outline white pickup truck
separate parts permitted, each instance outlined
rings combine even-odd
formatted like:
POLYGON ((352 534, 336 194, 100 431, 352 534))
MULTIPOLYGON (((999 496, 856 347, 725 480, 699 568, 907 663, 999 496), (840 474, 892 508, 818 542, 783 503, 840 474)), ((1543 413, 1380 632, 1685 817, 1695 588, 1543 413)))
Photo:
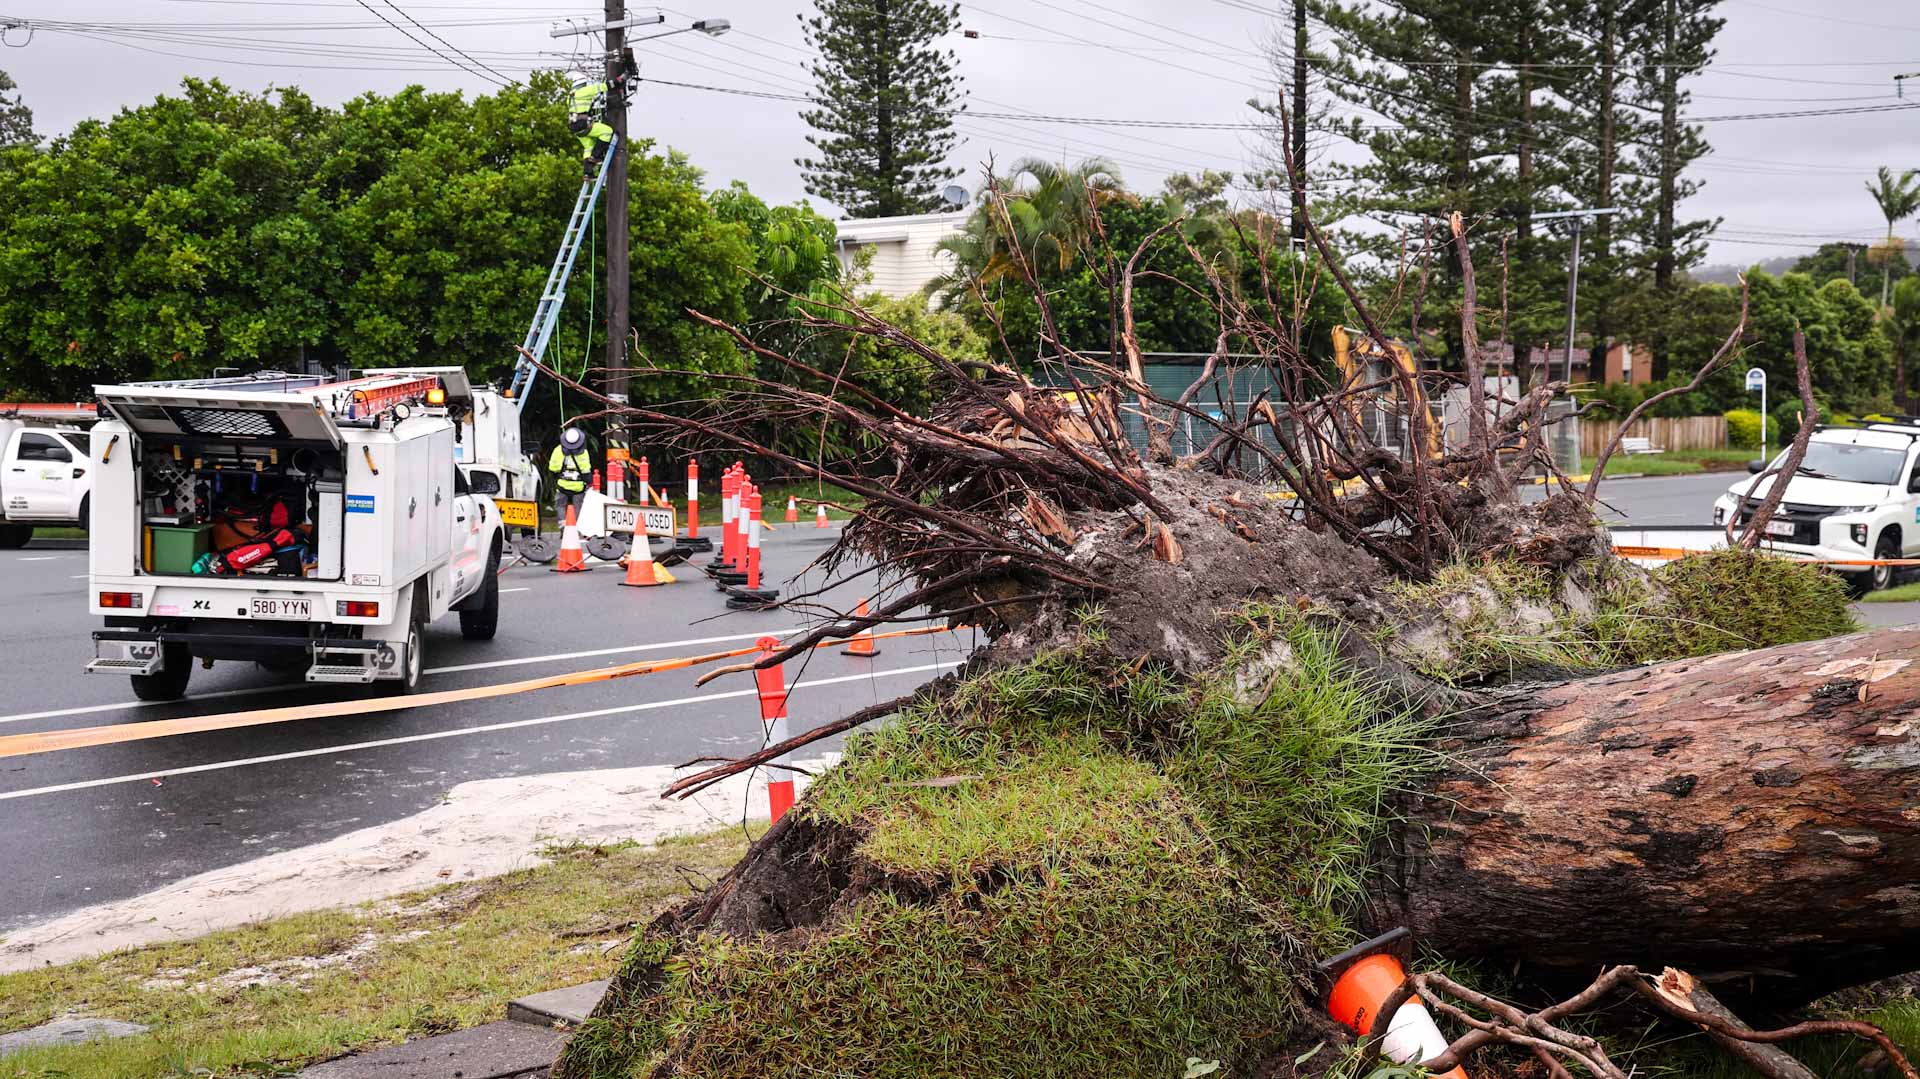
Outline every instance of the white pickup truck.
MULTIPOLYGON (((1797 474, 1788 478, 1782 501, 1767 528, 1766 547, 1783 553, 1839 562, 1920 557, 1920 425, 1874 424, 1864 429, 1821 427, 1811 437, 1797 474)), ((1756 486, 1750 478, 1734 483, 1714 504, 1714 523, 1721 526, 1736 512, 1738 524, 1745 524, 1776 481, 1771 477, 1756 486)), ((1834 565, 1856 594, 1888 588, 1895 578, 1895 567, 1834 565)), ((1760 472, 1760 461, 1749 468, 1760 472)), ((1778 466, 1785 452, 1771 464, 1778 466)))
POLYGON ((472 389, 460 368, 417 368, 341 380, 280 373, 96 387, 107 418, 91 432, 91 468, 95 475, 89 585, 89 609, 105 618, 88 671, 128 674, 140 699, 171 700, 184 694, 194 659, 254 661, 275 670, 304 670, 307 681, 383 684, 402 693, 417 687, 423 666, 422 627, 454 610, 468 639, 491 639, 498 620, 502 531, 492 474, 469 477, 455 466, 458 417, 472 406, 472 389))
POLYGON ((89 466, 88 433, 69 422, 93 419, 91 405, 0 405, 0 549, 20 548, 32 538, 36 527, 87 527, 93 478, 89 466))

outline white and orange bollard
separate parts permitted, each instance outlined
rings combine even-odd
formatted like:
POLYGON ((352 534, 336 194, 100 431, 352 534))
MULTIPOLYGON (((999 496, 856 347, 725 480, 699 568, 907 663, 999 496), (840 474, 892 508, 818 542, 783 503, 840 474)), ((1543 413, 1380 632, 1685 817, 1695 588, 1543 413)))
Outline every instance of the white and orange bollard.
POLYGON ((687 467, 686 492, 687 508, 687 527, 684 545, 689 551, 704 552, 713 550, 711 540, 699 535, 699 472, 697 460, 689 459, 687 467))
MULTIPOLYGON (((776 745, 788 739, 788 695, 781 664, 755 670, 761 713, 767 745, 776 745)), ((770 816, 776 822, 793 806, 795 799, 795 786, 792 772, 778 767, 769 771, 768 792, 770 816)), ((770 655, 780 645, 777 637, 765 636, 755 642, 763 657, 770 655)), ((791 764, 791 754, 785 754, 768 763, 775 766, 791 764)))
POLYGON ((739 477, 731 466, 723 471, 721 480, 719 552, 706 568, 710 575, 732 569, 733 541, 733 508, 739 477))
POLYGON ((750 489, 746 499, 746 579, 743 587, 730 588, 727 606, 735 610, 768 610, 778 598, 778 590, 762 588, 761 568, 762 498, 757 489, 750 489))
MULTIPOLYGON (((1401 960, 1389 949, 1410 937, 1407 930, 1401 927, 1319 964, 1322 973, 1332 981, 1326 997, 1328 1013, 1363 1039, 1376 1032, 1381 1005, 1407 978, 1401 960)), ((1380 1051, 1390 1059, 1403 1064, 1416 1064, 1440 1055, 1450 1045, 1424 1005, 1416 997, 1399 1007, 1387 1023, 1380 1051)), ((1440 1079, 1469 1079, 1463 1068, 1456 1067, 1440 1075, 1440 1079)))
POLYGON ((556 563, 550 568, 552 572, 585 572, 591 568, 585 563, 585 555, 577 522, 576 508, 571 504, 567 507, 560 548, 556 563))
POLYGON ((616 502, 624 501, 625 471, 622 460, 610 453, 606 464, 606 494, 609 499, 616 502))

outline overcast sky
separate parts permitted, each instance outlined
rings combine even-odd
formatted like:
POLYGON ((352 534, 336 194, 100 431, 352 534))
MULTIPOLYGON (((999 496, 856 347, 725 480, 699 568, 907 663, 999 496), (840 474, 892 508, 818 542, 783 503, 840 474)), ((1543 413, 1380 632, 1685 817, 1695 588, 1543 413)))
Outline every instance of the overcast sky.
MULTIPOLYGON (((1272 93, 1273 77, 1262 53, 1280 3, 1253 0, 993 0, 963 5, 963 24, 979 37, 954 40, 973 114, 959 123, 963 138, 953 160, 972 187, 988 158, 1108 156, 1136 189, 1155 189, 1169 172, 1248 168, 1260 150, 1255 132, 1094 127, 1011 119, 1007 115, 1248 123, 1247 98, 1272 93)), ((215 76, 244 89, 295 84, 325 103, 410 84, 483 93, 492 83, 430 53, 354 0, 0 0, 0 17, 46 23, 8 31, 0 64, 20 85, 42 135, 59 134, 87 116, 102 117, 175 88, 184 76, 215 76)), ((1684 209, 1691 216, 1725 218, 1708 261, 1741 263, 1806 252, 1824 238, 1873 239, 1885 228, 1862 186, 1877 165, 1920 169, 1920 109, 1873 114, 1721 121, 1705 126, 1714 153, 1694 167, 1705 188, 1684 209)), ((1895 105, 1893 75, 1920 71, 1920 4, 1912 0, 1724 0, 1716 65, 1692 83, 1694 116, 1895 105)), ((764 197, 780 202, 805 196, 795 159, 809 151, 797 104, 655 83, 640 88, 633 129, 687 152, 716 185, 741 178, 764 197)), ((801 0, 680 0, 696 10, 662 9, 671 27, 709 16, 729 18, 736 30, 719 40, 685 34, 639 45, 645 77, 789 95, 810 89, 798 16, 812 7, 801 0)), ((409 22, 385 0, 366 0, 378 12, 445 54, 513 77, 540 63, 558 63, 587 38, 550 38, 556 19, 598 20, 602 8, 556 0, 393 0, 446 44, 409 22)), ((1920 77, 1905 100, 1920 102, 1920 77)))

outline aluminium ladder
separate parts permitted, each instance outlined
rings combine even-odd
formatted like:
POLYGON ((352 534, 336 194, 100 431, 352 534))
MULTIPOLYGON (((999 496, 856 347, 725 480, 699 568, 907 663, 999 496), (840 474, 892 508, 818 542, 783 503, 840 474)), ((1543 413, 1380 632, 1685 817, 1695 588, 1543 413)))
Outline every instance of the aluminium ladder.
POLYGON ((521 352, 518 356, 506 396, 518 402, 524 400, 540 370, 534 362, 542 359, 556 328, 563 305, 567 283, 593 211, 604 185, 606 175, 618 149, 618 136, 610 136, 607 151, 599 168, 591 179, 583 181, 557 255, 545 284, 521 352))

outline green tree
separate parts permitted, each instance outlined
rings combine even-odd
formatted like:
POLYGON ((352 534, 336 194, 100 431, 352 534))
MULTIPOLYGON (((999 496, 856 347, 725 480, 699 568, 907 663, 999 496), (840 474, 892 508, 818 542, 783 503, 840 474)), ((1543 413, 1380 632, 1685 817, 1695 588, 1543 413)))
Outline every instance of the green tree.
MULTIPOLYGON (((1870 407, 1892 391, 1892 345, 1876 325, 1874 305, 1842 279, 1819 284, 1804 274, 1790 273, 1777 277, 1757 271, 1749 271, 1750 317, 1744 348, 1745 366, 1764 367, 1777 398, 1796 382, 1792 337, 1796 325, 1804 329, 1814 390, 1835 408, 1851 412, 1870 407)), ((1729 370, 1720 377, 1722 384, 1736 382, 1739 373, 1729 370)))
MULTIPOLYGON (((1877 169, 1876 180, 1864 185, 1887 222, 1887 234, 1881 258, 1890 263, 1896 252, 1894 230, 1898 222, 1920 211, 1920 171, 1908 170, 1896 177, 1888 167, 1882 166, 1877 169)), ((1882 275, 1880 305, 1884 308, 1889 300, 1888 287, 1891 275, 1882 275)))
POLYGON ((1920 277, 1909 276, 1892 289, 1892 304, 1881 326, 1890 342, 1894 358, 1894 373, 1892 390, 1895 406, 1904 412, 1912 412, 1912 384, 1909 380, 1913 372, 1914 361, 1920 358, 1920 277))
POLYGON ((0 71, 0 149, 21 146, 32 146, 38 144, 39 138, 32 127, 32 113, 17 91, 17 83, 4 71, 0 71))
POLYGON ((1836 241, 1823 244, 1812 254, 1803 257, 1793 264, 1792 271, 1809 275, 1820 284, 1837 279, 1849 281, 1863 296, 1881 293, 1886 277, 1894 287, 1913 271, 1903 249, 1889 258, 1876 260, 1865 257, 1868 245, 1836 241))
POLYGON ((802 20, 807 43, 820 55, 810 65, 819 104, 801 116, 817 132, 807 137, 820 156, 795 160, 805 173, 807 191, 836 204, 857 219, 927 212, 941 206, 939 187, 959 173, 943 163, 954 145, 953 115, 964 108, 954 54, 938 43, 958 25, 959 5, 930 0, 818 0, 816 15, 802 20))

